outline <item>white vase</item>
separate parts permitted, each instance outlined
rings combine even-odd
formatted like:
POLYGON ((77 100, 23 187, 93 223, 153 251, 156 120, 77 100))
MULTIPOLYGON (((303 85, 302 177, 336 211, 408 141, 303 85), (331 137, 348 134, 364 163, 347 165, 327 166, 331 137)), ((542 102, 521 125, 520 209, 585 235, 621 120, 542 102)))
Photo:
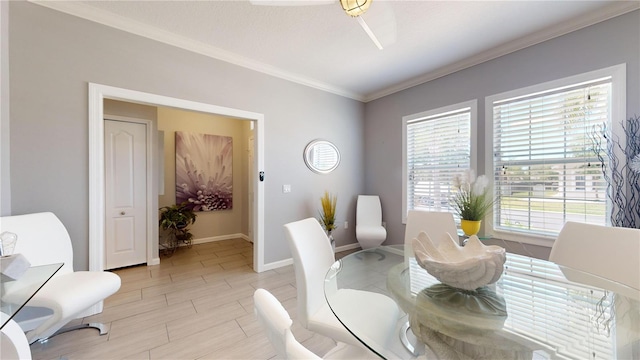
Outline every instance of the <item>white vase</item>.
POLYGON ((329 231, 327 231, 327 235, 333 251, 335 254, 335 241, 332 235, 332 233, 329 229, 329 231))

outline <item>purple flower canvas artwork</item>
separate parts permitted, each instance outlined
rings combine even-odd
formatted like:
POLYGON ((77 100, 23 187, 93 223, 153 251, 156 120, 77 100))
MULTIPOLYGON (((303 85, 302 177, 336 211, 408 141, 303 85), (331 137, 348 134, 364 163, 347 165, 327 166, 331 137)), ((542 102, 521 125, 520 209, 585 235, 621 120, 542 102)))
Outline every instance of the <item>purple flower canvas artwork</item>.
POLYGON ((212 211, 232 209, 233 179, 232 172, 233 148, 232 137, 204 134, 187 133, 178 131, 175 135, 176 157, 176 204, 186 203, 195 211, 212 211))

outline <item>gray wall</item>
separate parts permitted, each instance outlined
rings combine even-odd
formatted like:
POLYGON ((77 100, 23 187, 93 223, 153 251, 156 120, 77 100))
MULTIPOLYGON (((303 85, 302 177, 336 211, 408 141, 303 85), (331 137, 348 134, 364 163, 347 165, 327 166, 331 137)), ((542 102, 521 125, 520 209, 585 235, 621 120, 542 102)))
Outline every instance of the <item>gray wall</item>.
POLYGON ((627 63, 627 117, 640 112, 640 11, 635 11, 580 30, 521 50, 455 73, 368 103, 365 107, 365 192, 380 194, 383 207, 383 216, 387 224, 388 234, 387 243, 402 243, 404 234, 402 219, 402 117, 472 99, 478 99, 478 120, 479 160, 478 169, 485 169, 484 155, 487 150, 484 139, 485 123, 484 97, 491 95, 623 63, 627 63))
MULTIPOLYGON (((9 36, 11 136, 10 159, 11 198, 12 214, 19 214, 40 211, 52 211, 59 216, 69 231, 74 247, 75 269, 88 269, 88 126, 87 83, 92 82, 265 114, 265 264, 291 257, 282 228, 284 223, 316 215, 321 194, 325 189, 338 193, 338 221, 355 220, 354 199, 363 189, 364 159, 363 155, 364 107, 362 103, 306 87, 97 24, 26 2, 10 2, 9 7, 9 36), (309 172, 302 160, 302 152, 307 142, 315 138, 325 138, 334 142, 342 152, 342 163, 334 173, 322 176, 309 172), (281 190, 283 184, 292 184, 292 192, 284 195, 281 190)), ((352 225, 348 230, 335 231, 338 246, 355 242, 352 225)))
MULTIPOLYGON (((640 12, 636 11, 365 104, 343 98, 113 29, 25 2, 9 2, 10 121, 2 114, 2 161, 7 157, 5 130, 10 125, 10 174, 6 160, 1 162, 2 213, 10 204, 13 215, 35 211, 55 211, 68 228, 74 245, 76 269, 88 269, 88 112, 87 108, 87 82, 109 85, 265 114, 265 263, 291 257, 282 232, 282 224, 317 214, 319 199, 325 189, 338 194, 337 214, 340 226, 346 219, 353 225, 346 230, 342 226, 333 233, 339 246, 355 242, 355 196, 360 193, 380 194, 391 244, 403 242, 404 226, 401 222, 401 116, 478 98, 481 169, 484 168, 484 96, 627 62, 627 114, 640 113, 640 12), (332 175, 318 175, 308 171, 301 159, 305 144, 315 138, 331 139, 341 149, 342 163, 332 175), (282 194, 282 184, 292 184, 292 194, 282 194)), ((6 52, 2 51, 2 80, 6 83, 6 52)), ((2 1, 2 25, 4 28, 7 3, 2 1)), ((2 113, 6 111, 7 92, 2 92, 2 113)), ((6 31, 2 32, 2 47, 6 43, 6 31)))
POLYGON ((10 168, 10 138, 9 133, 10 129, 9 114, 9 68, 8 53, 9 49, 8 44, 8 10, 9 6, 8 2, 0 1, 0 216, 11 214, 11 194, 9 170, 10 168))

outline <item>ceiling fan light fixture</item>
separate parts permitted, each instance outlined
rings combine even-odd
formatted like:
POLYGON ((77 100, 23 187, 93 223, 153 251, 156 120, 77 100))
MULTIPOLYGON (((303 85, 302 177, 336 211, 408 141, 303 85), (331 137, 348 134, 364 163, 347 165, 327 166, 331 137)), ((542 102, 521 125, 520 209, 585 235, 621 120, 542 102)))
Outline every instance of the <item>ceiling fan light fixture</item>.
POLYGON ((340 3, 343 9, 348 15, 353 17, 357 17, 365 13, 368 9, 371 4, 372 0, 340 0, 340 3))

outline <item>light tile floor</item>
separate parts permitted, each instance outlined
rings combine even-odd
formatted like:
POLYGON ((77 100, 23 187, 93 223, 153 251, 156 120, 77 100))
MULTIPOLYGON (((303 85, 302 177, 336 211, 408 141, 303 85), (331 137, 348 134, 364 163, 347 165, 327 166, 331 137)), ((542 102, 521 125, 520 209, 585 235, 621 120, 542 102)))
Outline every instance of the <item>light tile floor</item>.
MULTIPOLYGON (((276 359, 275 352, 253 313, 253 294, 256 288, 266 288, 282 302, 294 321, 293 332, 297 339, 318 355, 322 355, 335 345, 332 340, 304 329, 297 321, 297 302, 295 277, 292 265, 258 274, 252 270, 253 251, 251 243, 241 239, 235 239, 195 245, 191 248, 181 248, 171 257, 161 259, 161 264, 156 266, 139 266, 116 270, 122 281, 121 289, 105 301, 104 311, 100 314, 82 319, 82 322, 102 322, 111 329, 107 335, 99 336, 97 330, 89 329, 69 332, 54 337, 44 344, 36 343, 31 346, 33 359, 224 359, 276 359)), ((338 258, 350 252, 336 254, 338 258)))

